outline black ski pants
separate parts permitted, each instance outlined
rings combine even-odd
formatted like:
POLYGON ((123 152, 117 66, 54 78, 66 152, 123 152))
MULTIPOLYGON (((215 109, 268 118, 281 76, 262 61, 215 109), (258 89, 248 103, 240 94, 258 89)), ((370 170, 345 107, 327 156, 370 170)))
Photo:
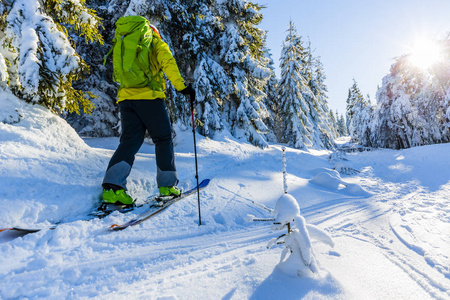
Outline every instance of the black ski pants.
POLYGON ((147 130, 155 145, 155 151, 157 170, 157 181, 158 187, 165 186, 174 186, 178 183, 175 165, 171 126, 169 116, 163 99, 156 99, 154 100, 127 100, 119 102, 122 132, 120 139, 120 143, 109 163, 103 182, 103 186, 112 185, 126 189, 126 180, 130 172, 135 159, 135 155, 139 150, 143 143, 146 130, 147 130))

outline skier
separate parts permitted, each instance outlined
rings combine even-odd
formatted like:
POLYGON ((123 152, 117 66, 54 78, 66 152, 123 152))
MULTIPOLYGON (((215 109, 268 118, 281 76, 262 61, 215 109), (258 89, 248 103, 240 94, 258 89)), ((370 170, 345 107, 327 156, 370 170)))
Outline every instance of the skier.
MULTIPOLYGON (((164 72, 176 90, 185 95, 189 95, 192 102, 195 98, 195 91, 191 85, 186 85, 168 45, 161 38, 156 28, 148 22, 145 18, 137 16, 121 17, 116 24, 116 41, 118 36, 119 26, 131 28, 135 28, 134 22, 141 22, 145 29, 152 31, 150 40, 151 44, 148 50, 148 65, 146 77, 150 78, 148 85, 141 87, 129 87, 123 82, 129 82, 135 78, 125 78, 132 76, 119 72, 126 67, 116 67, 116 52, 120 52, 114 48, 113 66, 115 79, 120 78, 121 85, 118 91, 117 100, 120 109, 121 125, 122 130, 119 145, 111 159, 107 168, 102 185, 103 189, 103 203, 133 205, 133 200, 127 193, 126 180, 131 170, 136 154, 143 143, 146 129, 155 144, 155 150, 157 169, 157 183, 160 195, 165 196, 171 195, 178 196, 182 193, 177 186, 178 180, 175 165, 171 126, 169 117, 165 104, 165 83, 161 73, 164 72)), ((140 49, 133 53, 133 62, 137 61, 138 54, 145 53, 140 49)), ((121 66, 126 64, 126 54, 122 54, 121 66)), ((127 38, 123 34, 121 43, 126 43, 127 38)), ((143 69, 139 63, 139 68, 143 69)))

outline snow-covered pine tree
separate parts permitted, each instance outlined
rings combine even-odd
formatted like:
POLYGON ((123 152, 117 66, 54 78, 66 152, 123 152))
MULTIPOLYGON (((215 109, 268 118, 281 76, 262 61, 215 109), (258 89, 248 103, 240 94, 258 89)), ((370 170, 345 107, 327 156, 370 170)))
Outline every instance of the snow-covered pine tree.
POLYGON ((213 138, 216 132, 223 130, 224 126, 221 120, 221 107, 223 104, 223 99, 231 90, 231 80, 223 68, 218 63, 207 56, 203 56, 194 73, 195 83, 194 85, 197 91, 197 117, 201 123, 199 130, 201 134, 213 138))
POLYGON ((386 75, 383 79, 381 88, 377 91, 377 98, 378 106, 371 122, 372 132, 372 138, 375 145, 379 147, 400 149, 401 148, 410 148, 413 144, 413 135, 415 135, 415 140, 421 136, 415 132, 413 123, 420 117, 416 109, 412 106, 411 99, 411 95, 407 90, 414 87, 408 87, 403 80, 402 64, 407 63, 405 58, 401 58, 392 66, 390 74, 386 75))
POLYGON ((185 45, 188 50, 192 52, 191 61, 195 63, 194 82, 194 87, 197 92, 197 104, 196 109, 199 122, 198 130, 204 135, 213 138, 216 132, 222 131, 225 128, 229 128, 229 122, 223 118, 223 108, 228 96, 233 90, 232 79, 220 59, 219 35, 223 33, 223 25, 218 21, 217 14, 217 8, 206 2, 202 6, 197 8, 198 15, 195 19, 193 31, 186 33, 185 40, 195 47, 185 45))
POLYGON ((371 94, 367 94, 366 97, 366 102, 368 106, 372 106, 372 103, 370 95, 371 94))
POLYGON ((339 114, 337 110, 336 112, 337 120, 337 128, 339 136, 344 136, 348 135, 347 125, 346 125, 347 123, 343 114, 339 114))
MULTIPOLYGON (((383 78, 383 82, 377 93, 377 108, 370 111, 368 131, 364 132, 364 128, 357 130, 356 135, 361 136, 369 134, 371 139, 359 138, 362 144, 397 149, 429 144, 450 142, 449 129, 449 120, 448 115, 449 109, 448 92, 450 88, 450 63, 448 59, 450 52, 450 48, 443 47, 446 51, 447 58, 428 69, 422 69, 414 66, 409 60, 408 54, 398 58, 391 68, 390 74, 383 78)), ((444 46, 449 41, 443 41, 444 46)), ((361 123, 367 122, 361 119, 361 123)))
POLYGON ((226 115, 232 134, 239 138, 244 138, 259 147, 266 147, 267 143, 264 136, 269 130, 262 120, 267 117, 268 113, 263 101, 265 97, 264 89, 270 76, 270 71, 267 67, 268 61, 264 53, 266 32, 256 27, 262 20, 261 6, 253 3, 240 0, 230 0, 216 3, 219 14, 222 18, 221 22, 224 30, 219 36, 218 41, 221 64, 229 75, 232 82, 233 91, 228 97, 228 101, 224 103, 223 111, 226 115))
MULTIPOLYGON (((264 147, 268 144, 263 136, 268 130, 263 120, 269 116, 263 101, 265 96, 264 89, 270 76, 270 71, 267 67, 269 60, 264 56, 265 42, 265 32, 255 27, 262 21, 262 16, 259 12, 261 7, 250 2, 235 0, 236 1, 218 2, 201 1, 189 6, 188 11, 196 16, 191 22, 185 21, 184 24, 190 24, 183 33, 183 43, 174 49, 187 49, 189 66, 181 63, 180 70, 194 70, 193 82, 197 92, 197 117, 200 122, 199 131, 206 136, 214 137, 215 132, 227 129, 236 137, 243 137, 257 146, 264 147)), ((185 53, 181 52, 179 56, 186 57, 185 53)))
POLYGON ((266 95, 265 102, 269 115, 264 121, 269 128, 269 132, 267 136, 268 141, 273 142, 277 142, 280 140, 282 124, 282 121, 280 117, 281 108, 279 99, 278 94, 278 80, 275 73, 275 68, 271 53, 269 49, 266 49, 265 54, 269 62, 268 65, 271 74, 266 86, 265 91, 266 95))
POLYGON ((426 130, 429 134, 428 140, 427 144, 433 143, 445 143, 450 142, 450 105, 449 101, 450 81, 450 39, 448 38, 437 43, 441 49, 441 60, 427 70, 421 70, 427 80, 429 85, 427 89, 423 89, 414 97, 415 103, 414 105, 419 107, 418 110, 423 113, 426 124, 426 130))
POLYGON ((338 132, 337 117, 333 111, 333 110, 330 109, 329 112, 330 123, 332 127, 332 129, 334 133, 335 137, 339 137, 341 135, 338 132))
POLYGON ((372 140, 380 147, 399 149, 422 145, 437 143, 444 141, 439 129, 439 116, 437 113, 435 103, 439 102, 439 97, 443 97, 443 94, 433 86, 430 76, 413 68, 408 60, 406 55, 397 59, 396 63, 392 66, 390 74, 383 78, 383 83, 377 94, 378 107, 374 112, 371 123, 372 133, 372 140))
POLYGON ((442 63, 440 68, 435 71, 434 76, 436 77, 435 81, 441 88, 443 95, 439 100, 437 113, 438 111, 440 131, 443 137, 443 142, 450 142, 450 33, 446 39, 441 42, 443 61, 446 63, 442 63))
POLYGON ((369 123, 370 123, 370 118, 371 108, 366 101, 362 98, 357 97, 355 102, 352 107, 352 118, 349 125, 349 133, 351 137, 353 142, 356 142, 367 146, 371 146, 369 123))
POLYGON ((279 98, 281 102, 281 116, 284 121, 281 142, 287 143, 296 148, 304 148, 312 146, 311 136, 313 131, 313 124, 310 118, 309 107, 304 96, 308 94, 312 96, 312 93, 305 79, 302 75, 304 63, 301 58, 305 56, 303 45, 295 27, 292 21, 290 21, 285 40, 283 44, 280 60, 281 76, 278 88, 279 94, 279 98))
POLYGON ((118 18, 117 11, 111 11, 104 4, 104 0, 88 0, 87 5, 92 9, 96 11, 98 16, 102 19, 102 24, 100 32, 104 40, 104 44, 94 43, 87 44, 77 36, 72 34, 72 38, 76 43, 77 49, 84 61, 90 66, 91 72, 88 77, 75 83, 76 87, 83 90, 88 90, 97 97, 90 100, 95 104, 95 108, 91 114, 68 114, 66 121, 81 135, 95 137, 114 136, 118 135, 119 127, 119 116, 118 107, 116 104, 117 84, 112 81, 112 64, 108 63, 103 66, 104 57, 112 47, 112 42, 114 35, 115 22, 118 18))
POLYGON ((357 103, 364 102, 364 97, 363 97, 361 92, 355 79, 353 79, 353 85, 349 88, 348 92, 348 96, 346 102, 346 123, 347 129, 350 133, 350 125, 352 121, 353 116, 355 113, 355 104, 357 103))
POLYGON ((17 0, 0 2, 0 11, 2 18, 0 25, 0 73, 2 79, 16 96, 29 102, 42 104, 54 112, 61 113, 66 111, 79 113, 81 109, 86 112, 90 112, 93 108, 92 102, 88 98, 93 97, 91 93, 78 90, 71 86, 73 82, 87 74, 89 68, 77 53, 71 43, 66 27, 84 38, 84 42, 103 41, 99 31, 100 21, 93 10, 87 8, 84 1, 67 0, 63 1, 49 0, 17 0))
POLYGON ((442 134, 445 138, 445 142, 450 142, 450 88, 448 88, 447 87, 445 96, 442 100, 440 104, 440 110, 442 114, 441 123, 440 121, 440 126, 442 134))
POLYGON ((323 66, 320 60, 320 57, 313 57, 310 43, 308 49, 308 62, 310 70, 310 79, 308 84, 314 96, 314 97, 310 99, 310 103, 313 119, 318 128, 319 137, 323 145, 328 149, 333 149, 335 146, 334 140, 337 136, 336 132, 329 116, 329 111, 327 97, 327 88, 325 82, 326 77, 324 73, 323 66))

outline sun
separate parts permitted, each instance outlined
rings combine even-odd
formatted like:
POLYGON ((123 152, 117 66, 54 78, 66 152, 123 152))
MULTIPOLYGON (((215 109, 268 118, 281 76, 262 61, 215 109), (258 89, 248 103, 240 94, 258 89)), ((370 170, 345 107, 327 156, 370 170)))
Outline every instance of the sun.
POLYGON ((439 62, 442 58, 442 50, 439 44, 435 41, 431 39, 427 38, 420 38, 412 45, 409 56, 409 60, 412 65, 423 70, 427 70, 434 65, 439 62))

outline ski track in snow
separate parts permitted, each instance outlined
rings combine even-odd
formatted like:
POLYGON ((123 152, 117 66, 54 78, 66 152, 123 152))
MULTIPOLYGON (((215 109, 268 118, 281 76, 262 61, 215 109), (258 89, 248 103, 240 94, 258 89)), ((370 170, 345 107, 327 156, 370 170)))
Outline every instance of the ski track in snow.
POLYGON ((401 269, 427 293, 429 298, 444 299, 450 299, 449 264, 450 266, 449 237, 450 228, 449 215, 449 185, 443 185, 437 192, 431 192, 416 183, 400 184, 400 187, 389 182, 387 185, 378 185, 380 191, 369 200, 365 199, 361 201, 356 199, 351 200, 340 199, 322 203, 303 210, 305 217, 314 223, 324 226, 336 237, 346 236, 369 243, 379 248, 383 255, 401 269))
MULTIPOLYGON (((12 232, 0 232, 0 298, 95 298, 108 299, 138 298, 163 299, 409 299, 450 299, 450 237, 449 162, 446 158, 450 145, 436 145, 400 151, 386 150, 349 154, 345 163, 348 167, 362 172, 349 175, 335 173, 327 151, 303 151, 287 148, 288 191, 299 201, 301 212, 306 221, 328 231, 336 243, 335 249, 313 241, 313 246, 322 270, 312 278, 291 278, 276 269, 283 248, 280 244, 268 250, 267 242, 285 232, 272 230, 270 222, 245 222, 247 213, 262 218, 270 218, 277 199, 283 192, 281 168, 281 145, 273 145, 265 151, 237 141, 226 134, 213 141, 199 137, 200 178, 212 178, 210 186, 201 193, 203 226, 198 226, 197 199, 195 195, 184 199, 149 221, 119 232, 108 231, 108 225, 126 222, 134 215, 114 213, 101 220, 82 221, 83 216, 94 207, 104 169, 118 142, 116 138, 84 139, 93 149, 72 137, 72 147, 57 144, 62 140, 49 138, 45 130, 41 142, 38 131, 33 136, 37 144, 50 144, 38 150, 48 155, 40 160, 31 159, 34 154, 21 148, 20 142, 31 144, 26 138, 13 144, 2 143, 3 186, 0 200, 6 208, 0 215, 1 226, 22 225, 46 226, 56 222, 64 222, 56 228, 22 236, 12 232), (65 200, 61 191, 50 191, 50 198, 40 196, 33 188, 33 184, 58 189, 79 171, 89 182, 84 184, 81 176, 69 189, 65 200), (9 172, 21 180, 18 185, 6 175, 16 162, 20 161, 20 170, 29 170, 22 174, 16 170, 9 172), (326 172, 334 182, 311 181, 316 175, 326 172), (343 185, 361 186, 371 194, 362 195, 358 189, 346 189, 343 185), (27 201, 27 191, 33 192, 33 201, 27 201), (65 152, 50 162, 47 157, 65 152), (82 199, 84 189, 88 199, 82 199), (12 209, 16 201, 18 210, 12 209)), ((153 145, 144 145, 137 157, 129 182, 130 193, 141 200, 156 191, 153 145)), ((192 139, 188 131, 177 134, 177 165, 182 187, 187 188, 195 184, 192 139)), ((8 130, 13 140, 16 127, 0 123, 0 130, 8 130)))
MULTIPOLYGON (((129 238, 129 232, 123 231, 113 238, 110 234, 99 237, 95 242, 91 241, 87 246, 99 251, 102 245, 114 243, 118 249, 109 249, 105 247, 105 252, 114 250, 112 254, 104 253, 94 258, 90 257, 87 261, 78 260, 59 266, 50 272, 38 265, 43 259, 35 258, 26 269, 16 270, 16 274, 9 276, 4 283, 12 288, 18 283, 29 282, 28 287, 36 293, 42 285, 44 277, 47 283, 62 280, 71 282, 76 286, 83 287, 84 292, 77 296, 103 296, 107 298, 123 287, 123 294, 141 288, 141 293, 148 295, 149 289, 157 283, 159 292, 170 291, 172 280, 185 282, 190 277, 212 276, 221 271, 231 269, 233 265, 248 265, 254 263, 253 253, 261 252, 261 246, 254 248, 255 244, 263 244, 270 235, 268 228, 254 230, 246 229, 235 232, 215 233, 207 233, 203 228, 201 233, 196 236, 172 235, 168 237, 152 238, 129 238), (92 277, 103 282, 106 287, 113 287, 112 290, 96 291, 96 284, 92 285, 92 277), (205 245, 205 238, 209 238, 215 242, 205 245), (159 286, 164 282, 168 283, 169 287, 159 286), (37 270, 30 270, 32 266, 36 266, 37 270), (116 282, 118 274, 121 280, 116 282)), ((150 236, 155 229, 145 229, 140 234, 150 236)), ((70 291, 62 291, 61 296, 65 297, 70 295, 70 291)), ((69 256, 75 249, 69 249, 65 251, 69 256)), ((37 296, 46 297, 44 293, 37 296)))

